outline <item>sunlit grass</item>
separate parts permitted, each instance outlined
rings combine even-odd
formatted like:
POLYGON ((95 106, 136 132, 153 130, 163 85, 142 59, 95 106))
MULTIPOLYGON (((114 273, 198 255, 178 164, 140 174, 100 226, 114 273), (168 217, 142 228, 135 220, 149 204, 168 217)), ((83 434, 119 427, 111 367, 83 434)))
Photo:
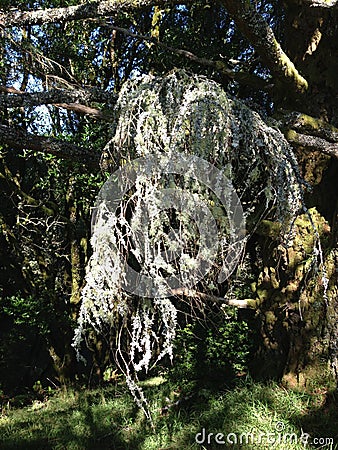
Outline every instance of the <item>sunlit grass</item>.
POLYGON ((299 440, 302 432, 311 434, 309 439, 331 437, 335 439, 334 444, 316 445, 308 444, 307 448, 337 449, 337 425, 338 421, 337 400, 334 396, 321 393, 317 394, 287 390, 275 383, 262 385, 248 380, 231 390, 216 393, 206 389, 200 389, 190 398, 176 406, 163 411, 165 406, 180 398, 180 393, 174 392, 170 384, 159 378, 144 383, 143 387, 149 400, 154 422, 154 430, 137 407, 123 384, 94 390, 61 390, 45 400, 36 400, 30 405, 23 408, 15 409, 8 404, 3 404, 0 419, 0 449, 71 449, 75 450, 86 449, 174 450, 228 448, 298 450, 306 448, 299 440), (296 436, 298 441, 281 441, 285 434, 296 436), (222 432, 224 445, 216 444, 215 435, 222 432), (250 433, 257 440, 252 443, 246 433, 250 433), (258 435, 263 435, 261 442, 257 443, 258 435), (196 434, 204 432, 198 436, 199 445, 195 440, 196 434), (245 441, 239 442, 241 433, 245 441), (270 441, 274 438, 278 441, 274 444, 270 441), (281 434, 279 443, 277 434, 281 434))

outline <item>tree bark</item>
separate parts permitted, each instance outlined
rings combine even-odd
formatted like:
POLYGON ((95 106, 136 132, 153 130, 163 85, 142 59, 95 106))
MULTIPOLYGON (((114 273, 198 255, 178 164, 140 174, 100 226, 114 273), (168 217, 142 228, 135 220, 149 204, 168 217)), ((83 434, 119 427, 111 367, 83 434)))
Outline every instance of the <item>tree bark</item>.
POLYGON ((99 155, 87 148, 81 147, 66 141, 62 141, 54 138, 38 136, 28 133, 22 130, 15 129, 4 125, 0 125, 0 144, 4 144, 19 149, 28 149, 45 153, 51 154, 55 156, 75 162, 82 163, 94 168, 99 168, 99 155))
POLYGON ((278 105, 288 109, 297 109, 311 116, 317 117, 328 123, 338 127, 338 114, 337 101, 338 91, 337 72, 336 43, 338 39, 338 30, 336 25, 338 18, 338 9, 319 8, 304 6, 304 2, 286 1, 285 6, 284 29, 284 40, 283 45, 288 55, 295 63, 306 79, 311 80, 307 93, 296 106, 284 104, 278 105))
POLYGON ((117 95, 97 88, 88 89, 74 88, 74 90, 58 89, 53 89, 48 91, 29 93, 27 93, 11 88, 0 86, 0 92, 5 93, 0 96, 0 108, 31 107, 47 104, 70 103, 82 103, 87 104, 91 102, 110 103, 115 103, 117 95), (3 95, 6 93, 11 95, 3 95))
MULTIPOLYGON (((128 11, 150 7, 155 5, 164 6, 170 6, 183 3, 178 0, 110 0, 108 1, 100 1, 86 2, 78 5, 59 8, 40 9, 33 11, 11 11, 7 13, 4 12, 0 13, 0 26, 5 27, 36 25, 74 20, 81 20, 106 16, 111 16, 121 11, 128 11)), ((191 2, 184 1, 185 5, 191 2)))
POLYGON ((233 18, 237 26, 242 33, 251 43, 266 65, 272 72, 283 84, 287 83, 291 85, 294 91, 300 93, 304 93, 308 88, 308 81, 299 73, 294 64, 282 49, 281 45, 277 41, 275 36, 272 30, 262 16, 251 6, 250 2, 243 0, 221 0, 225 7, 233 18))
POLYGON ((295 111, 286 111, 280 110, 273 116, 279 122, 279 126, 282 130, 293 129, 302 133, 313 136, 319 137, 324 139, 330 143, 338 143, 338 128, 337 128, 323 120, 315 117, 310 116, 306 114, 295 111))
POLYGON ((319 150, 320 152, 338 159, 338 143, 331 143, 321 138, 307 135, 298 133, 293 130, 288 130, 285 134, 286 139, 291 143, 298 146, 311 150, 319 150))

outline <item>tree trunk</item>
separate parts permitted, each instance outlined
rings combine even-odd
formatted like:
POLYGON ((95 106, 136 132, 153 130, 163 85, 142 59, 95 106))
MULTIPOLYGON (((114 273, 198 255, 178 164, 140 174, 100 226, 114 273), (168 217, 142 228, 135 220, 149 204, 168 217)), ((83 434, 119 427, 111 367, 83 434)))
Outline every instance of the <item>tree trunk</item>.
MULTIPOLYGON (((278 237, 267 230, 269 236, 261 237, 264 266, 254 287, 260 311, 260 344, 257 357, 251 367, 253 374, 259 378, 282 378, 287 385, 305 385, 308 379, 329 370, 338 379, 338 312, 337 265, 338 261, 337 230, 338 195, 337 190, 338 162, 311 147, 308 137, 295 133, 289 139, 294 145, 303 177, 312 185, 312 192, 306 193, 306 202, 312 216, 313 226, 306 213, 299 216, 295 222, 294 234, 292 244, 287 248, 278 245, 278 237), (313 225, 317 228, 322 248, 322 258, 325 272, 319 267, 320 257, 315 261, 311 255, 316 236, 313 225)), ((338 120, 337 96, 338 92, 337 68, 331 59, 338 37, 337 10, 307 7, 308 2, 298 2, 290 0, 286 4, 284 50, 307 80, 311 80, 307 91, 300 100, 287 94, 279 95, 276 106, 288 109, 293 108, 322 120, 322 124, 337 126, 338 120)), ((336 156, 336 144, 332 145, 325 154, 336 156)))

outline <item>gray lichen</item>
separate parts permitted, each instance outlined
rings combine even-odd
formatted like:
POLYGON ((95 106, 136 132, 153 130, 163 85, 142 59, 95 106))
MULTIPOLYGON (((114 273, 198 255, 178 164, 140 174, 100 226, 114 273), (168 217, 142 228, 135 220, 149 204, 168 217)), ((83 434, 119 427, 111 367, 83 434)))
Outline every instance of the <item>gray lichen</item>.
MULTIPOLYGON (((146 155, 196 155, 222 171, 236 189, 242 203, 250 234, 261 218, 269 213, 269 218, 277 223, 281 241, 287 240, 292 222, 302 205, 302 184, 296 168, 296 161, 290 146, 278 130, 268 127, 257 114, 238 101, 230 99, 218 84, 201 76, 196 76, 181 72, 174 72, 163 78, 147 76, 126 83, 119 96, 116 112, 119 118, 114 135, 105 150, 115 157, 116 168, 146 155)), ((222 264, 229 247, 229 218, 218 198, 199 182, 200 175, 188 170, 186 174, 153 176, 150 180, 142 170, 137 174, 133 188, 121 201, 114 213, 109 208, 109 200, 104 195, 97 209, 92 238, 93 255, 88 263, 85 286, 82 292, 82 305, 74 343, 78 348, 87 327, 92 327, 99 332, 108 324, 118 329, 129 320, 131 341, 129 358, 125 370, 131 386, 130 366, 136 372, 142 369, 147 370, 154 361, 154 347, 161 346, 157 360, 166 355, 172 356, 172 346, 175 333, 177 311, 170 296, 142 299, 126 293, 123 286, 126 275, 126 261, 131 254, 142 272, 154 278, 160 290, 165 284, 165 277, 178 271, 186 277, 194 266, 199 239, 197 229, 184 211, 178 211, 175 218, 156 203, 157 189, 167 188, 191 192, 208 206, 217 225, 220 243, 215 264, 200 282, 199 288, 208 291, 212 285, 217 290, 217 264, 222 264), (143 252, 137 252, 131 242, 139 237, 135 230, 142 225, 145 204, 148 216, 148 235, 142 240, 143 252), (174 255, 179 242, 184 242, 184 249, 179 258, 164 256, 163 245, 174 255)), ((143 396, 138 390, 138 400, 143 396)))

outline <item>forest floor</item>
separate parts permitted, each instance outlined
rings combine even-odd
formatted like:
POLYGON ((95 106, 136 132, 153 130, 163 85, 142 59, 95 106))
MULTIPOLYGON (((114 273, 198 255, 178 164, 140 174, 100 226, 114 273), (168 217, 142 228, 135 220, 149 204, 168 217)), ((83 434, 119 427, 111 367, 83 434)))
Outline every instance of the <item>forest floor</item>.
POLYGON ((25 396, 3 399, 0 418, 0 449, 26 450, 51 449, 60 450, 105 449, 156 450, 217 449, 225 448, 238 449, 276 449, 289 450, 309 448, 338 449, 338 393, 315 386, 305 390, 287 390, 278 383, 256 383, 249 379, 243 380, 235 387, 216 391, 209 388, 200 388, 190 396, 185 396, 162 378, 158 377, 143 383, 143 389, 148 399, 153 419, 153 428, 137 406, 123 383, 118 383, 95 389, 64 388, 52 391, 41 390, 35 399, 28 401, 25 396))

